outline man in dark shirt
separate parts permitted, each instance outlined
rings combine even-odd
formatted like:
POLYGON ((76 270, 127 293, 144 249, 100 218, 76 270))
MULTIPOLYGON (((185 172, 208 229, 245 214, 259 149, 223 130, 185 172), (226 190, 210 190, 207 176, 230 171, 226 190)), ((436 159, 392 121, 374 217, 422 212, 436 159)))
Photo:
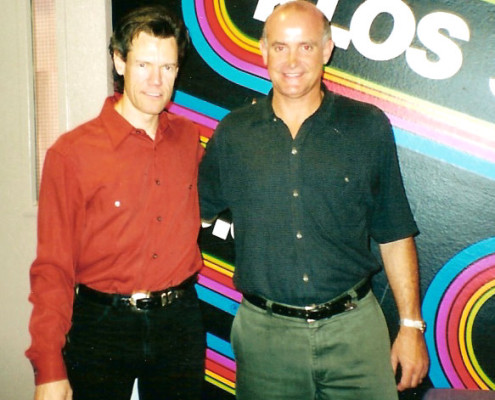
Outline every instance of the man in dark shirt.
POLYGON ((30 325, 32 343, 27 353, 35 372, 35 400, 45 400, 84 399, 129 400, 137 377, 140 399, 200 399, 204 373, 205 336, 194 285, 196 274, 202 265, 197 239, 200 223, 197 190, 197 170, 202 153, 198 130, 191 121, 163 112, 171 97, 179 65, 187 43, 187 33, 181 21, 158 5, 134 10, 116 26, 110 45, 117 93, 107 99, 99 116, 62 136, 47 152, 40 189, 37 256, 30 270, 33 309, 30 325))
POLYGON ((391 126, 383 113, 375 107, 332 94, 321 84, 322 66, 328 62, 333 49, 328 19, 310 2, 298 0, 278 6, 266 21, 260 47, 274 87, 269 96, 248 107, 232 112, 219 124, 200 167, 199 183, 202 218, 211 219, 225 208, 230 208, 235 228, 236 269, 233 282, 245 296, 232 327, 232 341, 237 363, 236 391, 239 400, 280 399, 353 399, 380 400, 397 399, 397 391, 418 385, 427 372, 428 358, 423 335, 424 325, 420 309, 417 260, 413 236, 417 233, 402 183, 391 126), (387 275, 399 310, 401 327, 391 351, 384 317, 369 285, 370 276, 379 269, 370 247, 370 239, 378 242, 387 275), (397 386, 393 375, 399 364, 403 373, 397 386))

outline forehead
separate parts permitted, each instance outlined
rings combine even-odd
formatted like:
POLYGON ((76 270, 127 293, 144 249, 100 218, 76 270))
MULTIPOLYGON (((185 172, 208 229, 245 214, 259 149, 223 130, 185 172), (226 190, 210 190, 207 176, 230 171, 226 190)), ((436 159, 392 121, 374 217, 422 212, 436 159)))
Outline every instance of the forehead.
POLYGON ((267 38, 269 42, 280 41, 317 41, 323 38, 323 25, 321 16, 316 10, 306 9, 285 8, 280 10, 276 10, 267 21, 266 30, 267 38))
POLYGON ((133 55, 144 54, 149 53, 158 54, 162 56, 166 56, 177 57, 178 48, 176 40, 174 36, 165 38, 154 36, 145 32, 139 32, 133 39, 129 50, 129 54, 135 54, 133 55))

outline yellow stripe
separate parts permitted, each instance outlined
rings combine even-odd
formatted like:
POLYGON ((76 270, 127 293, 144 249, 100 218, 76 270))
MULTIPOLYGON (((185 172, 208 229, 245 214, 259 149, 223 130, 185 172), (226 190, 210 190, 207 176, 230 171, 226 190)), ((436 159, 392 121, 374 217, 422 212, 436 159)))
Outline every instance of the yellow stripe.
POLYGON ((235 388, 235 383, 217 374, 210 370, 206 369, 205 371, 206 375, 228 386, 232 388, 235 388))
POLYGON ((236 269, 233 265, 226 262, 220 259, 215 257, 210 254, 206 253, 203 252, 203 259, 208 261, 228 270, 233 272, 236 269))
POLYGON ((232 278, 233 277, 233 273, 222 268, 218 266, 207 261, 204 261, 204 265, 211 269, 221 273, 222 274, 232 278))
POLYGON ((207 376, 205 376, 205 381, 206 381, 234 395, 235 395, 235 390, 219 382, 218 382, 211 378, 207 376))
POLYGON ((224 0, 216 0, 214 4, 215 6, 215 11, 217 15, 222 15, 222 20, 218 19, 223 29, 226 25, 228 28, 228 32, 225 28, 224 31, 233 41, 241 47, 250 52, 261 55, 259 47, 258 41, 246 35, 238 29, 236 25, 232 21, 227 11, 224 0))
MULTIPOLYGON (((486 292, 487 288, 493 285, 493 283, 489 282, 476 291, 466 304, 460 318, 458 332, 459 338, 458 336, 460 351, 466 368, 480 388, 486 390, 488 387, 473 366, 471 362, 471 358, 468 353, 466 345, 468 340, 465 329, 472 330, 472 325, 468 327, 468 319, 475 304, 480 297, 482 293, 486 292)), ((473 339, 470 335, 469 340, 473 339)), ((471 323, 475 320, 471 319, 471 323)), ((476 360, 476 364, 478 364, 476 360)))
POLYGON ((494 132, 495 124, 484 121, 463 113, 450 109, 435 104, 377 84, 354 76, 327 66, 325 69, 324 78, 330 81, 338 83, 346 87, 352 88, 384 100, 413 109, 427 115, 435 114, 438 120, 443 121, 449 121, 450 125, 458 127, 471 132, 475 132, 480 129, 487 138, 491 138, 490 132, 494 132), (452 118, 458 120, 453 123, 452 118))
POLYGON ((240 32, 235 26, 228 15, 226 10, 224 1, 215 0, 214 3, 215 12, 218 21, 221 26, 222 30, 226 33, 231 40, 240 47, 250 52, 255 52, 253 47, 248 43, 242 40, 240 40, 234 32, 240 32))
POLYGON ((495 279, 485 285, 477 291, 474 297, 478 298, 480 293, 486 292, 478 299, 474 305, 472 312, 470 312, 467 320, 466 335, 467 351, 470 359, 473 364, 474 368, 478 373, 480 377, 483 381, 490 389, 494 390, 495 386, 494 382, 487 376, 479 364, 474 351, 472 340, 472 329, 474 324, 474 320, 476 315, 485 302, 491 297, 495 295, 495 279))

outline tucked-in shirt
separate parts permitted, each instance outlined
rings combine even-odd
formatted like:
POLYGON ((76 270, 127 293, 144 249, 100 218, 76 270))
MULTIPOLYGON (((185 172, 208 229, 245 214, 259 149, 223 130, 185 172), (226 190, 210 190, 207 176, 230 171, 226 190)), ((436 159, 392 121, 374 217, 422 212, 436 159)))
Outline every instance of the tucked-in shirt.
POLYGON ((30 272, 33 310, 30 325, 32 344, 26 353, 33 365, 37 384, 64 379, 66 374, 61 352, 71 323, 74 286, 79 282, 102 292, 128 294, 139 290, 154 291, 177 285, 198 271, 202 263, 197 241, 200 224, 197 188, 197 169, 202 154, 197 127, 187 119, 164 112, 159 116, 159 125, 154 142, 145 132, 130 125, 114 108, 119 95, 107 99, 99 117, 62 136, 47 152, 41 182, 38 217, 38 242, 37 255, 30 272))
POLYGON ((230 113, 221 121, 207 147, 199 172, 200 204, 203 218, 209 220, 226 208, 230 208, 234 225, 236 264, 234 280, 236 286, 241 292, 259 295, 275 301, 299 306, 325 302, 344 292, 379 269, 379 264, 370 248, 371 238, 380 243, 392 242, 418 233, 403 187, 392 129, 387 117, 376 107, 333 94, 325 90, 324 98, 318 110, 305 121, 293 140, 287 125, 274 114, 271 104, 272 94, 256 103, 230 113))

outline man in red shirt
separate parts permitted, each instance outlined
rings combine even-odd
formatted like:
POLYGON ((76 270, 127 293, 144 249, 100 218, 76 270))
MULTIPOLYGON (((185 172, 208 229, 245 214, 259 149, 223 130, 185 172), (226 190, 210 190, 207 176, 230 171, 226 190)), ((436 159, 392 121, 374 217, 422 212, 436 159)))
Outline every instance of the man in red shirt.
POLYGON ((62 136, 47 152, 40 189, 37 256, 30 270, 33 310, 30 323, 32 343, 26 354, 33 364, 36 384, 35 399, 129 399, 137 377, 140 399, 199 399, 204 371, 205 336, 194 285, 196 273, 203 266, 196 240, 200 225, 197 190, 197 171, 202 152, 197 129, 189 120, 163 112, 171 97, 178 70, 187 42, 187 33, 182 23, 161 6, 149 6, 132 11, 116 27, 109 47, 114 63, 116 94, 107 98, 99 116, 62 136))

